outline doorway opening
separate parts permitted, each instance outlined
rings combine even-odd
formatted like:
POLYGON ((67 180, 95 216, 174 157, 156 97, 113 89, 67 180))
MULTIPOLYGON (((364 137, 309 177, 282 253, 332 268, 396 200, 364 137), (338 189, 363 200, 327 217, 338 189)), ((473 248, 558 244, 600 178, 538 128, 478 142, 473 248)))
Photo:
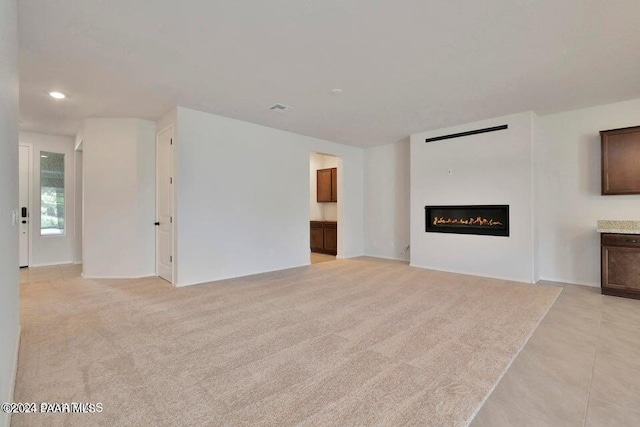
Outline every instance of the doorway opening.
POLYGON ((339 250, 339 241, 340 225, 338 220, 341 203, 341 196, 338 191, 341 178, 341 162, 339 157, 325 154, 312 152, 310 156, 310 260, 311 264, 335 260, 339 250))

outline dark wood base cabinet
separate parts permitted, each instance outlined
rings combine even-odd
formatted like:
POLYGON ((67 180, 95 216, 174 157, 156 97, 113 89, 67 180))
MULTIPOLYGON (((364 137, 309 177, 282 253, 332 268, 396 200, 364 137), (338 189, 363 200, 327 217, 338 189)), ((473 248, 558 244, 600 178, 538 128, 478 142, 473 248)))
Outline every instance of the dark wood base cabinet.
POLYGON ((310 221, 310 244, 312 252, 316 252, 334 255, 337 255, 337 222, 329 221, 310 221))
POLYGON ((601 236, 601 267, 602 271, 601 286, 602 294, 629 298, 640 299, 640 235, 636 234, 609 234, 603 233, 601 236))

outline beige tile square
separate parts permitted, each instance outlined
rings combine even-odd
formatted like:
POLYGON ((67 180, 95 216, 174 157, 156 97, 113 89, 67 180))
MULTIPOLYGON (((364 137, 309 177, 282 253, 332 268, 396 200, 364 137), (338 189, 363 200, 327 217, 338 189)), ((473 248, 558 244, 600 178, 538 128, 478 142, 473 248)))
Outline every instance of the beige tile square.
POLYGON ((565 353, 576 354, 588 354, 592 357, 595 352, 599 328, 599 322, 591 319, 575 319, 562 313, 555 315, 550 313, 540 324, 528 342, 527 346, 531 345, 546 348, 550 351, 556 351, 557 356, 565 353))
POLYGON ((557 351, 561 346, 552 346, 548 347, 533 345, 527 345, 520 353, 510 368, 516 372, 533 373, 546 380, 569 386, 578 390, 588 391, 590 385, 594 360, 595 352, 590 352, 582 353, 569 346, 563 351, 557 351))
POLYGON ((619 406, 632 410, 637 410, 640 406, 640 359, 634 358, 634 353, 628 352, 619 347, 614 351, 598 351, 594 367, 591 389, 591 397, 597 399, 605 401, 614 402, 619 406))
POLYGON ((536 360, 536 356, 527 354, 530 351, 526 346, 496 387, 491 397, 495 403, 540 419, 549 424, 559 421, 566 426, 582 426, 588 400, 588 383, 585 379, 584 369, 578 368, 565 373, 560 372, 568 364, 559 364, 551 368, 544 368, 545 372, 540 371, 543 367, 543 358, 536 360))
POLYGON ((336 260, 336 256, 325 254, 313 252, 310 255, 310 260, 311 264, 315 264, 330 261, 334 261, 336 260))
POLYGON ((564 293, 560 295, 550 310, 549 313, 559 312, 577 318, 585 318, 599 321, 601 317, 601 303, 585 304, 581 302, 580 298, 576 298, 570 294, 568 295, 564 293))
POLYGON ((640 300, 629 299, 625 298, 606 296, 603 305, 602 321, 604 321, 632 325, 636 325, 640 330, 640 300))
POLYGON ((613 323, 604 321, 601 322, 600 331, 598 339, 598 353, 604 357, 612 353, 621 357, 640 361, 640 324, 635 324, 613 323))
POLYGON ((592 398, 589 403, 589 407, 586 419, 585 427, 635 427, 640 426, 640 412, 622 408, 610 403, 604 402, 598 399, 592 398))
POLYGON ((562 424, 557 419, 550 422, 534 417, 528 415, 508 407, 500 404, 489 398, 485 403, 470 425, 472 427, 511 427, 515 426, 522 427, 555 427, 562 424))

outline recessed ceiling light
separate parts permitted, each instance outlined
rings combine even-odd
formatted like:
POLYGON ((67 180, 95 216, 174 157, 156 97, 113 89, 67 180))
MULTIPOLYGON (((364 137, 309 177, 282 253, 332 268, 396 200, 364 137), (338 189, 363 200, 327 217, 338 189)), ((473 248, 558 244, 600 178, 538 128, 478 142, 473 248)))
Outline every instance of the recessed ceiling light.
POLYGON ((49 95, 54 98, 57 99, 63 99, 67 96, 66 95, 60 92, 54 91, 50 92, 49 91, 49 95))
POLYGON ((41 158, 48 158, 48 156, 46 155, 41 155, 41 158))
POLYGON ((343 92, 342 89, 338 88, 336 88, 331 90, 331 93, 337 95, 342 93, 343 92))

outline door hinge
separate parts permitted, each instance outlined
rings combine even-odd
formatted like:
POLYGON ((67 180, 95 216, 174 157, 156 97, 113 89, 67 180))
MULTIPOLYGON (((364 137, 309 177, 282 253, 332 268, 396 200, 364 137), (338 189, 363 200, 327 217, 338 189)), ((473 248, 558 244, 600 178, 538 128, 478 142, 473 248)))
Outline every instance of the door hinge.
POLYGON ((173 182, 173 178, 171 176, 170 178, 170 184, 174 183, 173 182))
POLYGON ((173 219, 171 215, 170 219, 170 223, 173 223, 173 219))
POLYGON ((170 141, 170 145, 174 144, 173 143, 173 139, 171 137, 170 141))
POLYGON ((174 257, 170 256, 170 262, 172 262, 173 258, 174 257))

